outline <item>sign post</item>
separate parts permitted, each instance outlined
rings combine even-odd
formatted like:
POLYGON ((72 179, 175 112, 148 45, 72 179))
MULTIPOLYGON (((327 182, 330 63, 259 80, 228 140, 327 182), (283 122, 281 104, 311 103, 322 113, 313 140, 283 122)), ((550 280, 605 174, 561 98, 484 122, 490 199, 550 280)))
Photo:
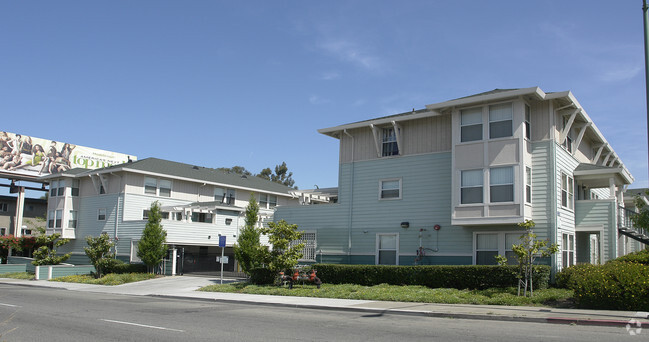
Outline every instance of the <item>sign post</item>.
POLYGON ((226 236, 222 235, 224 236, 219 236, 219 247, 221 247, 221 252, 222 250, 220 261, 221 266, 220 283, 222 286, 223 282, 223 270, 224 266, 223 264, 225 260, 224 259, 224 251, 226 244, 226 236))

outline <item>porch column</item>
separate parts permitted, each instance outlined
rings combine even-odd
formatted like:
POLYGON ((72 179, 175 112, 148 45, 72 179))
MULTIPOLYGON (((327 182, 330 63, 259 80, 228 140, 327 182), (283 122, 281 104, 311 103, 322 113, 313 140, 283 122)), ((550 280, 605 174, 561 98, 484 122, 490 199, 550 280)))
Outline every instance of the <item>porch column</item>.
POLYGON ((609 180, 610 198, 616 198, 615 184, 614 179, 613 177, 610 177, 609 180))
POLYGON ((172 270, 171 275, 174 276, 176 275, 177 257, 177 248, 173 248, 172 251, 172 270))

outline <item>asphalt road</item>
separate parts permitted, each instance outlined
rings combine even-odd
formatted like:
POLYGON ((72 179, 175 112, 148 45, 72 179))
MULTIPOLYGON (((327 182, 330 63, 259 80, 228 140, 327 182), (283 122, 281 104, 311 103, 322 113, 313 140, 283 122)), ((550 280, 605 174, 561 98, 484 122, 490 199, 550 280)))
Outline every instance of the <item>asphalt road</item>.
POLYGON ((628 335, 626 328, 578 326, 479 320, 469 320, 355 312, 331 310, 299 309, 261 305, 223 303, 194 300, 182 300, 145 296, 112 295, 2 284, 0 288, 0 341, 292 341, 472 341, 589 341, 649 341, 649 329, 635 336, 628 335))

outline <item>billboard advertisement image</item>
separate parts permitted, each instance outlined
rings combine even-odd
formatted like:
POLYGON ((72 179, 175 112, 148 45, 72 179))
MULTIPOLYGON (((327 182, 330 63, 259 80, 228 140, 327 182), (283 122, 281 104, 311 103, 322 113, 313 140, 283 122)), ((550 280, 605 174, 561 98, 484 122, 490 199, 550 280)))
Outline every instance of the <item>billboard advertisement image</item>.
POLYGON ((134 161, 136 157, 125 154, 101 150, 56 141, 0 131, 0 171, 5 177, 15 175, 24 178, 37 178, 45 175, 62 172, 76 168, 95 169, 125 163, 130 159, 134 161))

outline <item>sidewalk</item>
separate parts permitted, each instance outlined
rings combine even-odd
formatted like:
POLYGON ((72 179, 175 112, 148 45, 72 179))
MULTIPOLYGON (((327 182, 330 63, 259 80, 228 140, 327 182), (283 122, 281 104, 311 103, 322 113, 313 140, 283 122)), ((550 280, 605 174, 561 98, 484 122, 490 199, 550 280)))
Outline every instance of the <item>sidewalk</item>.
MULTIPOLYGON (((23 280, 0 278, 0 284, 9 284, 55 288, 78 291, 143 296, 155 296, 171 298, 205 300, 262 305, 271 305, 303 308, 356 311, 378 315, 393 314, 470 319, 548 323, 612 326, 625 326, 631 322, 631 328, 635 329, 639 323, 645 328, 649 327, 649 313, 641 313, 628 311, 561 309, 538 307, 483 305, 412 303, 302 297, 239 294, 195 291, 202 287, 220 282, 219 278, 209 277, 177 276, 160 278, 115 286, 54 282, 42 280, 23 280)), ((237 281, 233 279, 224 279, 224 282, 237 281)))

